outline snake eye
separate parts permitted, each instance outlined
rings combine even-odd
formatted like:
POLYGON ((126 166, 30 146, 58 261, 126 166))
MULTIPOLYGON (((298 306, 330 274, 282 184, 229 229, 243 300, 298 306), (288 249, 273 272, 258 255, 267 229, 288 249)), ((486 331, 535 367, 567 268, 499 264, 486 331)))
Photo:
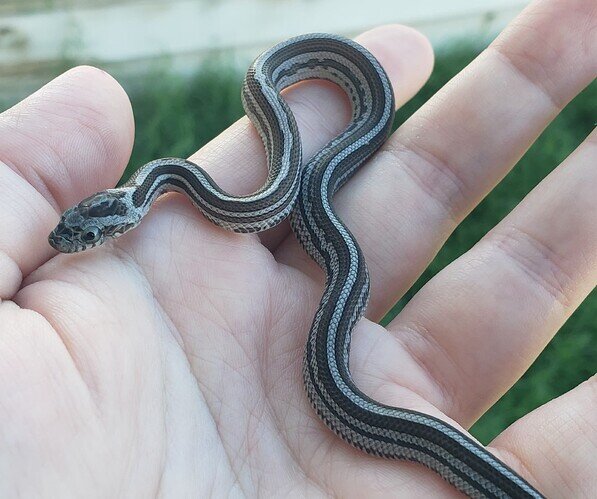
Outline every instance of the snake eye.
POLYGON ((93 226, 86 229, 82 236, 82 239, 87 243, 93 243, 97 242, 100 238, 101 237, 101 233, 100 229, 94 226, 93 226))

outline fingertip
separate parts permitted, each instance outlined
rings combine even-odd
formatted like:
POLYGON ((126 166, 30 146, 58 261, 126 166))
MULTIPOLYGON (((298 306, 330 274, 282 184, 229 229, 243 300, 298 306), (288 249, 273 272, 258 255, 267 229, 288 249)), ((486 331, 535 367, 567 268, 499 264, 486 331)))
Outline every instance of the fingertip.
POLYGON ((90 114, 87 118, 91 121, 98 116, 104 118, 104 125, 98 127, 105 136, 104 140, 113 140, 124 161, 128 161, 134 138, 134 122, 132 106, 128 95, 119 82, 106 71, 96 67, 87 65, 81 65, 68 70, 59 78, 65 80, 65 88, 71 90, 80 101, 81 107, 89 106, 90 114))
POLYGON ((78 66, 67 71, 6 112, 0 121, 0 128, 6 140, 0 141, 0 156, 8 162, 59 211, 73 203, 81 197, 97 190, 114 185, 120 177, 128 161, 133 144, 134 128, 132 108, 127 94, 117 81, 103 70, 90 66, 78 66))
MULTIPOLYGON (((104 70, 93 66, 81 65, 69 70, 55 80, 57 91, 62 94, 63 100, 55 103, 66 113, 75 112, 70 116, 75 126, 79 125, 80 133, 75 131, 70 155, 77 149, 84 151, 86 161, 79 165, 70 162, 71 171, 77 175, 76 179, 79 183, 76 190, 86 195, 106 187, 113 187, 120 178, 129 160, 134 140, 134 122, 132 106, 127 93, 117 80, 104 70), (71 110, 62 106, 72 100, 77 109, 71 110)), ((71 198, 66 204, 73 204, 71 198)), ((76 195, 74 201, 81 196, 76 195)))
POLYGON ((415 95, 428 79, 433 69, 434 61, 433 47, 427 37, 415 29, 407 26, 396 24, 391 24, 374 28, 358 36, 356 40, 372 52, 382 65, 390 78, 394 89, 397 107, 402 105, 415 95))

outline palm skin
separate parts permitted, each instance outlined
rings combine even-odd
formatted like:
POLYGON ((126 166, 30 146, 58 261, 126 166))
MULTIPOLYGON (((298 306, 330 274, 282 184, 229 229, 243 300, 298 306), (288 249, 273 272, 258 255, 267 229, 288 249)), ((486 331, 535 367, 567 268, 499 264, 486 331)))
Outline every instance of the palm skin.
MULTIPOLYGON (((232 234, 209 224, 181 195, 168 195, 158 201, 141 226, 120 239, 86 253, 56 256, 44 240, 62 210, 93 192, 114 184, 127 160, 132 140, 131 114, 125 96, 114 81, 94 69, 82 68, 69 72, 2 117, 0 209, 6 224, 0 232, 1 305, 0 312, 0 496, 4 497, 106 497, 301 496, 310 495, 428 497, 459 495, 430 471, 410 463, 383 461, 352 449, 327 430, 311 410, 302 386, 302 354, 308 330, 323 288, 323 276, 283 226, 263 236, 232 234), (39 146, 38 130, 47 132, 39 146)), ((379 401, 425 412, 467 428, 515 381, 597 281, 597 230, 594 225, 595 147, 595 133, 567 160, 566 176, 559 167, 496 231, 430 282, 386 331, 375 322, 415 279, 456 224, 501 177, 555 114, 542 97, 513 106, 471 98, 471 92, 494 93, 466 74, 393 136, 386 148, 338 195, 337 208, 362 244, 372 275, 372 303, 354 333, 351 363, 357 385, 379 401), (480 176, 465 170, 469 157, 422 153, 419 174, 380 183, 373 175, 400 175, 408 166, 418 128, 443 129, 447 145, 460 141, 483 153, 488 170, 480 176), (512 127, 511 136, 493 136, 493 146, 484 131, 500 119, 498 108, 512 127), (451 175, 426 174, 430 159, 463 170, 451 175), (469 129, 452 127, 457 114, 459 122, 478 119, 469 129), (486 117, 472 118, 479 101, 488 108, 486 117)), ((595 487, 596 403, 594 378, 513 425, 494 441, 492 451, 549 497, 589 497, 595 487)), ((244 193, 258 187, 263 170, 262 145, 245 119, 192 158, 212 171, 224 188, 244 193)), ((425 80, 432 66, 428 44, 410 29, 391 27, 370 32, 360 39, 382 61, 396 85, 398 104, 408 99, 425 80)), ((287 93, 303 134, 307 157, 341 129, 347 113, 343 97, 330 85, 308 84, 287 93)), ((532 29, 514 27, 495 44, 501 53, 520 54, 556 24, 589 28, 596 22, 591 2, 578 2, 564 14, 556 1, 532 5, 518 23, 535 23, 532 29)), ((563 104, 590 81, 594 54, 589 51, 550 80, 554 89, 528 89, 563 104)), ((552 49, 540 64, 559 66, 569 58, 556 32, 550 40, 552 49)), ((532 78, 513 73, 509 94, 523 93, 532 78)), ((489 54, 468 71, 502 70, 489 54)), ((588 45, 580 27, 577 44, 588 45)))
MULTIPOLYGON (((304 337, 319 297, 310 279, 292 267, 278 264, 255 237, 226 233, 198 217, 183 200, 168 200, 135 233, 105 251, 56 258, 34 273, 22 293, 21 304, 48 317, 49 325, 27 310, 16 311, 44 341, 22 361, 32 363, 36 352, 49 363, 35 369, 45 379, 42 386, 33 379, 26 379, 29 405, 45 401, 42 414, 23 408, 25 437, 37 446, 34 453, 45 462, 40 483, 51 483, 58 496, 84 495, 97 479, 99 497, 149 497, 157 492, 174 497, 214 495, 218 497, 234 493, 280 495, 322 492, 351 493, 357 486, 364 495, 378 492, 421 473, 426 482, 428 472, 400 470, 389 485, 384 475, 396 465, 369 458, 341 443, 314 416, 303 393, 301 367, 304 337), (161 236, 162 231, 172 231, 172 241, 161 236)), ((359 335, 379 336, 379 325, 362 323, 359 335)), ((419 407, 428 412, 438 412, 421 399, 419 407)), ((39 474, 39 462, 28 462, 32 473, 39 474)), ((13 390, 18 393, 25 388, 19 384, 13 390)))

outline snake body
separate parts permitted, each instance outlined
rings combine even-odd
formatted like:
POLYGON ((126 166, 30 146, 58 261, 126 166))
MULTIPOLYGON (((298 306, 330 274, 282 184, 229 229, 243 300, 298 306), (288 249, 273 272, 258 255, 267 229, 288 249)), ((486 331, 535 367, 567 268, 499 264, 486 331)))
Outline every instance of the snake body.
POLYGON ((249 68, 242 89, 243 107, 262 138, 267 154, 269 173, 265 186, 251 195, 238 197, 227 194, 198 165, 182 159, 164 158, 145 164, 124 186, 98 193, 65 212, 49 239, 51 245, 63 252, 81 251, 120 235, 138 224, 158 196, 167 191, 182 191, 214 224, 238 232, 258 232, 272 227, 289 216, 294 233, 307 252, 325 271, 327 278, 325 290, 311 328, 306 346, 303 374, 307 394, 317 413, 329 428, 350 444, 370 454, 422 463, 472 498, 541 498, 541 494, 517 474, 476 442, 449 424, 423 413, 382 405, 361 392, 355 385, 349 371, 349 355, 351 332, 363 313, 369 297, 369 278, 363 254, 354 238, 335 213, 331 201, 334 194, 389 136, 394 113, 394 97, 388 77, 376 59, 359 44, 341 37, 324 34, 309 34, 290 39, 266 51, 249 68), (352 104, 352 118, 346 130, 330 142, 301 168, 302 158, 299 132, 293 115, 279 93, 296 82, 313 78, 330 80, 345 90, 352 104))

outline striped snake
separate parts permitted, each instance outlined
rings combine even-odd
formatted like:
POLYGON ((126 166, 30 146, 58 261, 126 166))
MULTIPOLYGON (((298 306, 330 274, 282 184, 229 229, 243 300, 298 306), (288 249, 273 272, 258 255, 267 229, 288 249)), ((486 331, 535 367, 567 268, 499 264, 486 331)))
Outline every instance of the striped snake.
POLYGON ((183 192, 210 221, 226 229, 238 232, 257 232, 271 228, 289 216, 294 233, 306 251, 326 271, 327 283, 308 337, 304 360, 304 380, 308 396, 317 413, 328 427, 350 444, 370 454, 422 463, 470 497, 483 498, 541 498, 541 494, 507 466, 469 437, 445 422, 422 413, 380 404, 361 392, 355 385, 349 371, 349 348, 352 329, 362 315, 369 296, 369 278, 362 251, 331 205, 332 196, 383 143, 389 135, 394 114, 394 97, 388 77, 376 59, 359 44, 341 37, 324 34, 308 34, 280 43, 259 56, 247 71, 242 90, 242 101, 245 110, 263 140, 268 159, 269 175, 264 186, 252 195, 237 197, 224 192, 203 169, 191 162, 175 158, 159 159, 144 165, 124 186, 95 194, 66 211, 48 240, 57 251, 71 253, 94 247, 137 226, 158 196, 169 191, 183 192), (314 78, 332 81, 346 92, 352 104, 352 118, 346 130, 326 145, 302 168, 301 140, 294 116, 280 94, 283 89, 297 82, 314 78))

